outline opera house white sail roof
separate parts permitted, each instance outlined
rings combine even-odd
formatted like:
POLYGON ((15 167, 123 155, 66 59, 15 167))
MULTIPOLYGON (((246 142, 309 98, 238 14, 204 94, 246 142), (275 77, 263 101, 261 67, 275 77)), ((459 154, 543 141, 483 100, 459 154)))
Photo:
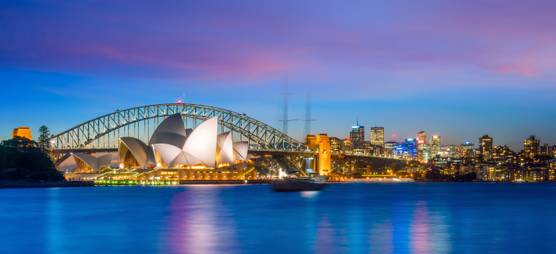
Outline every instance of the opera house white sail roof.
POLYGON ((94 172, 98 171, 102 168, 105 167, 109 167, 111 163, 111 158, 112 160, 111 154, 107 154, 97 157, 84 153, 75 153, 73 154, 72 154, 75 161, 78 166, 78 171, 83 171, 88 167, 90 171, 94 171, 94 172))
POLYGON ((151 164, 155 164, 159 167, 167 167, 171 168, 180 167, 202 166, 210 168, 215 168, 220 165, 229 165, 239 161, 247 160, 248 142, 238 142, 234 143, 232 133, 228 132, 218 135, 218 119, 214 117, 207 120, 202 123, 193 130, 184 128, 183 120, 180 114, 174 114, 165 119, 156 129, 151 138, 148 145, 137 139, 131 138, 122 138, 120 146, 120 161, 125 164, 146 168, 151 164))
POLYGON ((120 139, 119 153, 120 161, 129 162, 130 159, 134 160, 134 164, 135 164, 141 168, 146 168, 150 165, 155 165, 155 160, 153 152, 146 144, 140 140, 136 138, 130 137, 124 137, 120 139))

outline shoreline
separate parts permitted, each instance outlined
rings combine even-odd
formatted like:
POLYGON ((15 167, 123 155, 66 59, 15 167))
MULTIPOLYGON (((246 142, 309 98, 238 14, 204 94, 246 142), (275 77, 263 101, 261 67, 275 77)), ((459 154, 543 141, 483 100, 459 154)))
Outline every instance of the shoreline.
POLYGON ((90 181, 70 182, 57 182, 39 181, 17 180, 0 180, 0 189, 7 188, 47 188, 70 187, 93 187, 95 186, 94 182, 90 181))
MULTIPOLYGON (((173 186, 196 185, 241 185, 264 184, 270 184, 272 180, 252 180, 248 181, 238 180, 229 180, 221 181, 223 180, 181 181, 176 184, 162 184, 158 185, 154 184, 127 184, 123 183, 119 184, 96 184, 92 181, 53 182, 40 182, 20 180, 0 180, 0 189, 17 188, 51 188, 74 187, 98 187, 121 186, 150 186, 154 187, 173 186)), ((375 181, 331 181, 326 184, 396 184, 419 183, 482 183, 493 184, 508 183, 512 184, 535 183, 547 183, 545 182, 494 182, 472 181, 467 182, 455 181, 425 181, 397 182, 375 181)))

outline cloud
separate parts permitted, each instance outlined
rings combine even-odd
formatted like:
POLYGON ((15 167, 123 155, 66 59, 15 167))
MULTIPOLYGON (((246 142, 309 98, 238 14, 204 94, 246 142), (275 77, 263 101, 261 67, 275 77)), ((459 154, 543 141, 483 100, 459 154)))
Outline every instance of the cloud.
POLYGON ((482 2, 456 1, 431 1, 417 4, 395 1, 384 3, 356 2, 348 6, 336 1, 301 2, 293 1, 260 2, 256 1, 208 1, 198 2, 166 1, 155 4, 149 1, 79 2, 40 1, 25 5, 7 5, 0 12, 5 24, 0 35, 0 66, 31 68, 39 70, 114 76, 167 79, 240 80, 250 81, 271 80, 293 75, 305 80, 337 81, 357 76, 361 81, 375 77, 376 72, 381 72, 385 79, 397 80, 399 75, 405 75, 408 80, 416 79, 428 81, 431 77, 446 78, 449 74, 469 72, 488 78, 493 75, 517 75, 529 78, 543 77, 554 69, 554 49, 556 34, 552 17, 556 7, 550 1, 536 1, 524 3, 489 1, 482 2))

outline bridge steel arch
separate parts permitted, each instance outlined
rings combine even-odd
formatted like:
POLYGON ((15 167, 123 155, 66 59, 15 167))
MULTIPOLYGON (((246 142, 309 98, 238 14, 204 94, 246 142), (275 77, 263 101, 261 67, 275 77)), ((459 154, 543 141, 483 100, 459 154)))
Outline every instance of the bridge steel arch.
POLYGON ((135 107, 123 110, 119 110, 96 118, 80 124, 72 128, 54 136, 50 140, 52 150, 68 150, 85 148, 90 145, 95 141, 121 128, 151 119, 162 118, 178 113, 188 118, 200 120, 205 120, 214 117, 218 118, 219 124, 247 138, 250 142, 253 149, 258 149, 302 151, 305 150, 305 146, 300 142, 292 138, 278 130, 262 122, 243 114, 216 107, 204 105, 184 103, 173 103, 169 104, 158 104, 135 107))

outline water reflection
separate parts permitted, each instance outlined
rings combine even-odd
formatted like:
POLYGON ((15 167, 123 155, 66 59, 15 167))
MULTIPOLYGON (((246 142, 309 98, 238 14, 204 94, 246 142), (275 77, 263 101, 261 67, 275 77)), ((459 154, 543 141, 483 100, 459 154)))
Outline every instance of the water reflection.
POLYGON ((274 193, 268 185, 219 186, 197 186, 158 188, 150 187, 126 187, 0 190, 0 236, 0 253, 235 253, 511 253, 555 253, 551 240, 556 237, 556 189, 549 185, 415 184, 398 185, 362 184, 330 185, 325 191, 314 193, 274 193))
POLYGON ((190 187, 182 192, 176 193, 171 202, 171 213, 168 225, 170 226, 168 240, 169 252, 174 253, 221 253, 226 248, 233 247, 235 239, 233 221, 226 219, 226 208, 222 207, 220 203, 219 196, 222 186, 213 186, 207 185, 190 187))
POLYGON ((315 243, 314 250, 318 253, 335 253, 335 249, 336 243, 339 239, 335 239, 334 231, 332 225, 327 217, 321 218, 316 231, 316 235, 317 235, 315 243))
POLYGON ((314 198, 320 193, 317 191, 302 191, 301 193, 300 191, 300 195, 305 198, 312 199, 310 198, 314 198))
POLYGON ((47 197, 46 218, 47 222, 46 227, 46 249, 48 253, 63 253, 63 243, 61 242, 62 238, 58 237, 65 234, 63 230, 64 228, 62 217, 63 213, 64 213, 61 201, 60 200, 60 188, 51 188, 47 190, 47 197))
POLYGON ((426 202, 420 201, 416 203, 416 204, 411 227, 411 245, 413 253, 446 253, 450 251, 450 246, 448 242, 449 237, 446 223, 443 219, 443 216, 434 216, 429 213, 426 202))
POLYGON ((429 228, 430 218, 428 217, 427 210, 426 206, 424 202, 418 202, 416 205, 412 221, 411 228, 411 246, 414 253, 430 253, 431 250, 430 245, 429 228))
POLYGON ((393 233, 392 224, 388 219, 383 221, 374 223, 370 225, 368 236, 369 246, 370 250, 374 253, 392 253, 393 249, 393 239, 392 237, 393 233))

